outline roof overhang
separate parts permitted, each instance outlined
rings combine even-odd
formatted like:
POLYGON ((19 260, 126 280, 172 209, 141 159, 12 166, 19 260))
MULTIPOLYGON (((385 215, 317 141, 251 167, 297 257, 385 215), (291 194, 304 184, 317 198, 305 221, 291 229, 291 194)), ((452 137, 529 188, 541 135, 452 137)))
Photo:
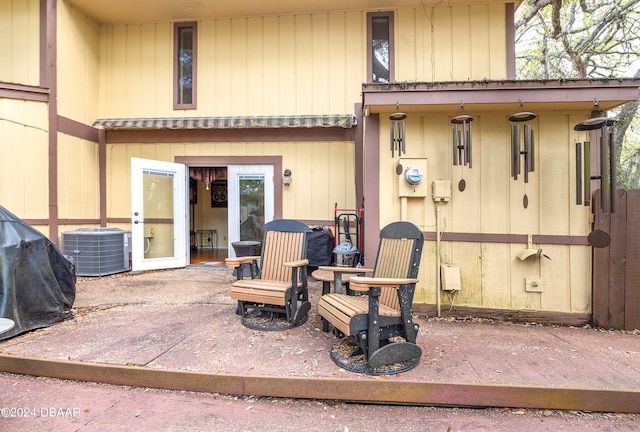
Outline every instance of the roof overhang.
POLYGON ((336 115, 303 115, 281 116, 246 116, 224 117, 173 117, 151 118, 121 118, 99 119, 93 123, 93 127, 100 127, 106 130, 153 130, 166 129, 170 130, 177 129, 183 130, 206 129, 278 129, 301 128, 337 128, 350 129, 356 125, 356 117, 352 114, 340 114, 336 115))
MULTIPOLYGON (((237 2, 226 2, 215 0, 73 0, 72 3, 98 22, 105 24, 116 24, 144 22, 216 19, 222 18, 283 15, 351 10, 389 10, 406 7, 422 8, 442 4, 441 0, 278 0, 245 0, 237 2)), ((514 0, 448 0, 447 5, 458 5, 480 3, 484 4, 488 2, 501 4, 512 3, 514 0)), ((521 1, 515 1, 517 7, 521 1)))
POLYGON ((639 94, 640 79, 632 78, 615 79, 531 80, 517 80, 449 82, 409 82, 385 84, 363 84, 363 106, 365 114, 394 112, 398 105, 403 112, 437 112, 449 111, 455 114, 462 104, 466 111, 483 112, 489 111, 497 112, 517 109, 522 102, 528 110, 537 112, 552 111, 590 111, 596 100, 604 112, 625 103, 638 100, 639 94))

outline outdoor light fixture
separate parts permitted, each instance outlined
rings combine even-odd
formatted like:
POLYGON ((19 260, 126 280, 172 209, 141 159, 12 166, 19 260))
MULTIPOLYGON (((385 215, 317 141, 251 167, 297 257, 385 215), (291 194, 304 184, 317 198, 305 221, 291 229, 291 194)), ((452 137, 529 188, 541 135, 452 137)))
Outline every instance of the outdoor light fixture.
POLYGON ((291 182, 292 184, 292 179, 291 177, 292 173, 290 169, 285 169, 284 174, 283 172, 282 182, 284 186, 290 186, 291 182))
POLYGON ((618 119, 608 117, 601 109, 596 99, 594 105, 588 118, 580 122, 574 126, 574 131, 586 133, 584 141, 575 143, 576 151, 576 204, 589 206, 591 201, 591 180, 600 180, 600 207, 604 213, 615 213, 617 209, 616 191, 617 187, 616 178, 616 152, 615 145, 612 145, 612 127, 618 119), (599 153, 600 159, 600 175, 591 176, 591 144, 590 137, 599 138, 600 149, 599 153))
MULTIPOLYGON (((461 101, 459 114, 451 119, 452 128, 453 165, 467 166, 472 169, 472 147, 471 134, 472 130, 471 125, 472 121, 474 120, 472 116, 468 115, 464 112, 464 106, 461 101)), ((458 184, 458 188, 462 193, 467 185, 463 177, 458 184)))
POLYGON ((397 150, 398 155, 406 154, 406 129, 405 120, 408 116, 404 113, 399 111, 399 103, 396 106, 396 112, 392 113, 389 117, 391 121, 390 128, 390 149, 393 158, 397 150))

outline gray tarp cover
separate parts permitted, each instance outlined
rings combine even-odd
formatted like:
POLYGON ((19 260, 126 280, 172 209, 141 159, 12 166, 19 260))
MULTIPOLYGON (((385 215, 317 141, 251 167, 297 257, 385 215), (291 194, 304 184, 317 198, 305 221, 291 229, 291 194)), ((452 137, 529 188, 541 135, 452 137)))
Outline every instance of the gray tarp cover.
POLYGON ((71 308, 75 299, 75 273, 72 263, 65 258, 57 247, 49 239, 4 208, 0 205, 0 317, 12 319, 16 324, 11 330, 0 335, 1 340, 35 329, 49 326, 72 316, 71 308))

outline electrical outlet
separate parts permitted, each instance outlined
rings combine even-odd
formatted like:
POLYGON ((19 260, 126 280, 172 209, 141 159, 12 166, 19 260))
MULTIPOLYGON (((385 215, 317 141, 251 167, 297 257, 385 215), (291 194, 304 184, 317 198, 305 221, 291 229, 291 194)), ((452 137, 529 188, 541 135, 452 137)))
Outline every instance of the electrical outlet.
POLYGON ((543 292, 544 288, 544 282, 542 277, 526 277, 525 280, 525 291, 528 292, 543 292))

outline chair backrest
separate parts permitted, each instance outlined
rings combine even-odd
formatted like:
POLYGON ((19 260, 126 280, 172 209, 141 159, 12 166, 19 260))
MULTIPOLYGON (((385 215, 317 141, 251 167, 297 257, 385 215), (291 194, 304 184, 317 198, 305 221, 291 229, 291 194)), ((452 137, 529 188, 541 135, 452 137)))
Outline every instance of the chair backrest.
MULTIPOLYGON (((407 222, 394 222, 381 229, 380 240, 373 276, 383 278, 417 278, 424 240, 423 232, 414 224, 407 222)), ((383 288, 380 297, 380 303, 395 309, 400 309, 397 289, 389 288, 383 288)), ((411 301, 413 296, 411 291, 411 301)))
POLYGON ((295 261, 306 258, 307 249, 306 238, 309 229, 307 225, 296 220, 280 219, 265 224, 264 229, 264 235, 262 249, 260 278, 266 280, 289 281, 291 278, 291 268, 283 266, 283 263, 288 262, 295 261))

